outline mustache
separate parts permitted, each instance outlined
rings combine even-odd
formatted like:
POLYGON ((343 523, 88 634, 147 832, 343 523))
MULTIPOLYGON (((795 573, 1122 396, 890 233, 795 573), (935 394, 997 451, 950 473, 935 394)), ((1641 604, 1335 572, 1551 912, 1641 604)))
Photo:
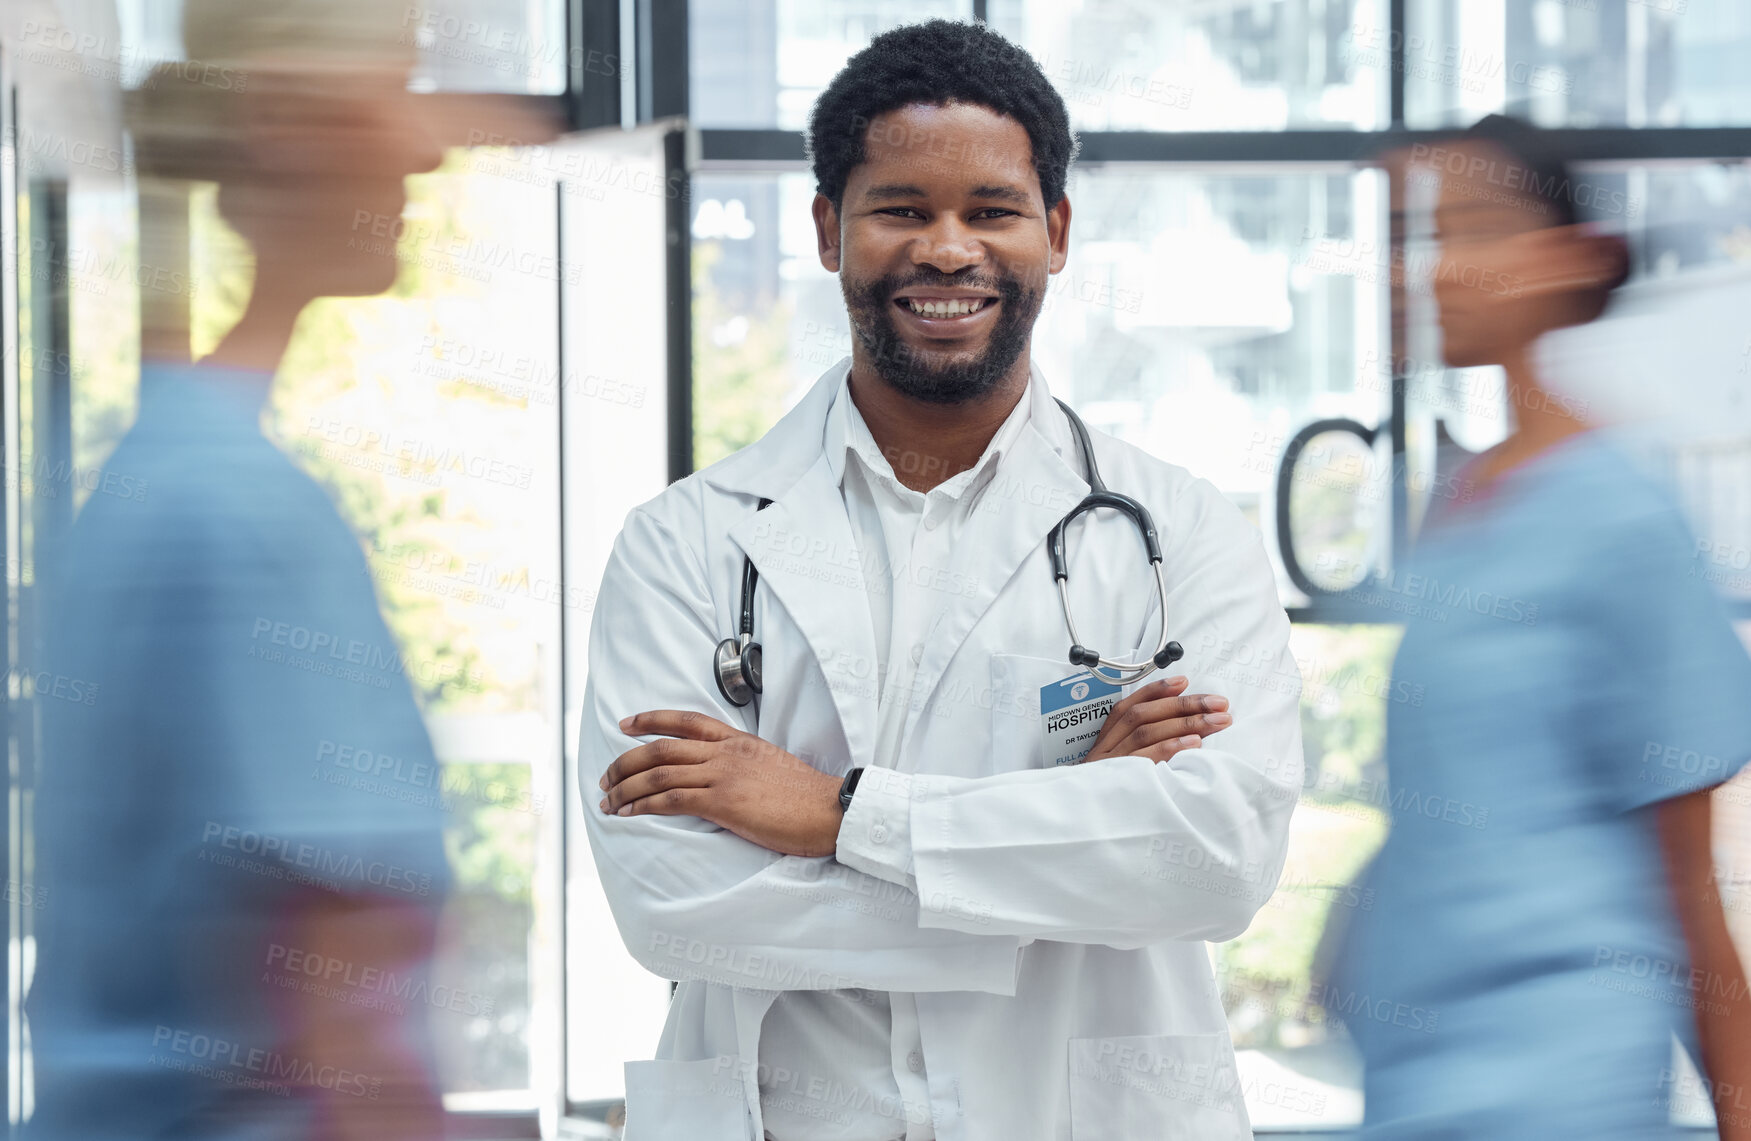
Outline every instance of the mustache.
POLYGON ((885 312, 891 300, 907 290, 938 288, 964 288, 994 293, 1007 308, 1015 309, 1029 293, 1018 278, 1006 275, 972 277, 927 273, 929 274, 891 275, 854 286, 848 295, 857 299, 858 304, 872 312, 885 312))
POLYGON ((1012 283, 1013 279, 1005 277, 988 277, 933 274, 919 274, 902 281, 892 277, 882 279, 880 283, 890 294, 906 289, 925 288, 964 288, 1000 291, 1005 284, 1012 283))

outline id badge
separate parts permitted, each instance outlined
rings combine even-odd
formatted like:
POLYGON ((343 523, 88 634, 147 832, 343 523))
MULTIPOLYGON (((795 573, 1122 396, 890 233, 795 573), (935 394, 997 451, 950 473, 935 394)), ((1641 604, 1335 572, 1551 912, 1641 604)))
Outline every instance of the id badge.
POLYGON ((1108 714, 1121 697, 1121 688, 1086 671, 1045 685, 1040 688, 1040 730, 1043 742, 1043 755, 1050 765, 1079 764, 1087 754, 1101 731, 1108 714))

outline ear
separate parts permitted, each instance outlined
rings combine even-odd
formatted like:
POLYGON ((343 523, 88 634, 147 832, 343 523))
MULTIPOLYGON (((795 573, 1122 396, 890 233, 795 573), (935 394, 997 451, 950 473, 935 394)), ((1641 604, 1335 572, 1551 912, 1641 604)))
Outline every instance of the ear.
POLYGON ((1066 195, 1047 213, 1048 239, 1051 252, 1048 271, 1051 275, 1061 271, 1067 262, 1071 212, 1071 203, 1066 195))
POLYGON ((1589 261, 1596 272, 1601 286, 1611 290, 1624 283, 1630 272, 1630 254, 1628 244, 1620 235, 1605 233, 1589 233, 1585 239, 1589 261))
POLYGON ((1537 266, 1537 270, 1523 275, 1522 294, 1549 294, 1610 289, 1621 283, 1628 266, 1627 246, 1614 235, 1599 234, 1582 224, 1545 228, 1518 236, 1515 240, 1522 244, 1528 261, 1537 266))
POLYGON ((839 213, 828 198, 818 193, 812 203, 812 213, 817 234, 818 255, 822 266, 830 272, 836 273, 840 270, 841 262, 839 213))

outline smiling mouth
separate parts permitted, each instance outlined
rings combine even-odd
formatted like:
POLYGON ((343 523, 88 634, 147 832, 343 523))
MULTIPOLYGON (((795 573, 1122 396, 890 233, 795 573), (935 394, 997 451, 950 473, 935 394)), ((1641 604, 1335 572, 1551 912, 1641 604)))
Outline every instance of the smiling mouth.
POLYGON ((970 316, 996 304, 998 297, 922 299, 909 297, 895 298, 895 304, 916 316, 934 318, 952 318, 970 316))

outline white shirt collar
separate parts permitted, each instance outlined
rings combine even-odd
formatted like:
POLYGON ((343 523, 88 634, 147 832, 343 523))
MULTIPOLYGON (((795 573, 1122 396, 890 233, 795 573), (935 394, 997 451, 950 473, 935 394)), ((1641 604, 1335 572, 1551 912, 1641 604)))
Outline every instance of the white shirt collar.
MULTIPOLYGON (((839 382, 825 421, 823 442, 827 461, 835 482, 843 486, 847 455, 855 455, 870 475, 888 480, 903 493, 909 491, 900 482, 890 463, 881 451, 849 392, 849 372, 848 368, 839 382)), ((1032 420, 1039 382, 1037 370, 1030 369, 1028 386, 973 467, 956 474, 931 490, 957 500, 976 482, 990 475, 1032 420)))

